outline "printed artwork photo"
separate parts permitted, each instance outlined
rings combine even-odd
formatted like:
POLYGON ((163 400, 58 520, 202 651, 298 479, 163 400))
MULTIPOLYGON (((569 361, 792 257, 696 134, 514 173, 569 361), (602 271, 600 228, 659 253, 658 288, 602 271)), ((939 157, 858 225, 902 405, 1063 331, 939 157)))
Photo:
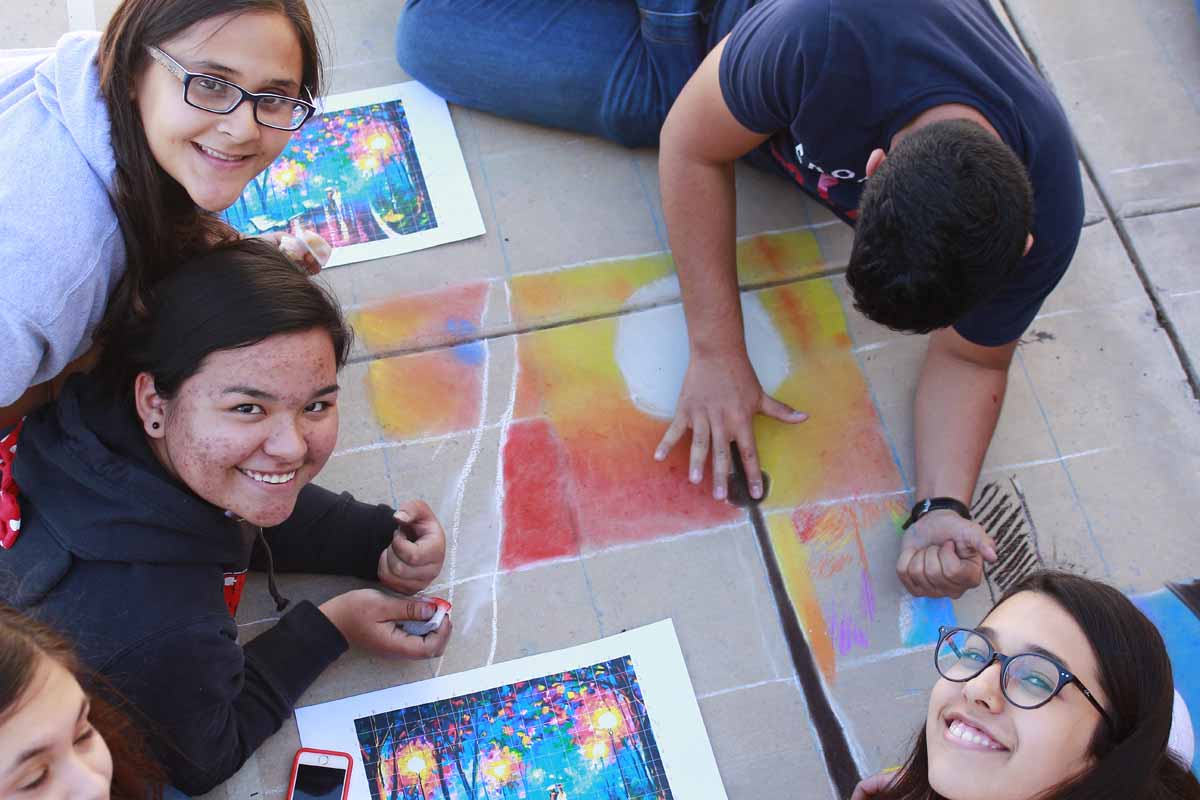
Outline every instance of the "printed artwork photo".
POLYGON ((245 236, 280 231, 314 230, 335 248, 398 237, 435 228, 438 224, 402 100, 396 100, 322 113, 296 132, 283 154, 249 184, 238 201, 225 214, 226 220, 245 236))
POLYGON ((355 728, 372 800, 669 800, 673 797, 631 658, 624 656, 578 669, 356 719, 355 728))

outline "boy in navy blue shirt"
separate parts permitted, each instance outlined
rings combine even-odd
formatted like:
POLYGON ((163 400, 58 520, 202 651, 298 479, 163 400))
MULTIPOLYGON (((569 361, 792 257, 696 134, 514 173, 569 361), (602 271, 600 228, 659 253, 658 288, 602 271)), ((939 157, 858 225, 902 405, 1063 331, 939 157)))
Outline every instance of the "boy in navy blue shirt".
POLYGON ((981 581, 983 560, 995 559, 993 543, 966 511, 1006 393, 1008 368, 1019 338, 1070 263, 1083 223, 1082 185, 1069 124, 1051 89, 1008 35, 986 0, 633 0, 625 4, 529 0, 520 7, 477 0, 408 0, 398 34, 399 61, 409 72, 452 101, 523 119, 602 135, 630 145, 660 144, 660 176, 664 212, 687 317, 692 356, 673 422, 655 452, 660 460, 691 429, 691 481, 699 483, 711 452, 714 496, 724 499, 736 442, 754 496, 763 491, 751 422, 760 413, 791 423, 806 417, 764 393, 746 353, 736 278, 733 165, 739 157, 780 173, 857 229, 847 275, 858 308, 873 320, 898 330, 932 334, 917 388, 915 415, 917 500, 902 542, 897 574, 912 594, 958 596, 981 581))

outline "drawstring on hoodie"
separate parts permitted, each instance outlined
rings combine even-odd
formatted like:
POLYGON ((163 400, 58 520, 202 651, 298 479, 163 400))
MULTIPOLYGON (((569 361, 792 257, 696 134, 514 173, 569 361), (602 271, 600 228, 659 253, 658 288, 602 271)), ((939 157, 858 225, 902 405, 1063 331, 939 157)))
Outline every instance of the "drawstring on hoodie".
POLYGON ((261 527, 256 526, 257 538, 258 543, 263 547, 267 560, 267 574, 268 590, 276 604, 276 611, 281 612, 288 606, 290 601, 282 596, 278 590, 275 580, 275 574, 273 558, 273 554, 261 527))

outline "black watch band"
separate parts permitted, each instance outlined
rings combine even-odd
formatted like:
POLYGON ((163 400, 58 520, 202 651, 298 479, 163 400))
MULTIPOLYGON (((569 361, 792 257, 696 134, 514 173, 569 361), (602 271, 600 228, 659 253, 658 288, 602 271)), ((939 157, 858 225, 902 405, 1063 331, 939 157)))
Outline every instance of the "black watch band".
POLYGON ((964 503, 954 498, 946 497, 935 497, 921 500, 915 504, 908 518, 900 528, 905 531, 914 524, 922 517, 933 511, 940 510, 952 510, 965 519, 971 520, 970 511, 964 503))

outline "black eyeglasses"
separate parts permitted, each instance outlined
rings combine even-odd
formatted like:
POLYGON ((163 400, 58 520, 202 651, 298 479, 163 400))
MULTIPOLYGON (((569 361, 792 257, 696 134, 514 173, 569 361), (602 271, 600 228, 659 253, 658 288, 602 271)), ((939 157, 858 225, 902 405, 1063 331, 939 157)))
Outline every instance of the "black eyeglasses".
POLYGON ((252 101, 254 116, 257 123, 275 129, 291 131, 299 129, 316 111, 314 103, 296 98, 270 93, 253 93, 232 82, 213 76, 188 71, 169 55, 155 47, 146 46, 150 56, 182 82, 185 102, 194 107, 217 114, 230 114, 246 100, 252 101))
POLYGON ((999 653, 984 635, 972 629, 940 627, 940 636, 935 654, 935 667, 942 677, 953 682, 966 682, 972 680, 995 662, 1001 663, 1000 684, 1001 690, 1007 701, 1018 708, 1035 709, 1045 705, 1070 683, 1076 685, 1086 698, 1101 715, 1111 730, 1113 725, 1111 718, 1081 681, 1052 658, 1039 653, 1023 653, 1011 656, 999 653))

